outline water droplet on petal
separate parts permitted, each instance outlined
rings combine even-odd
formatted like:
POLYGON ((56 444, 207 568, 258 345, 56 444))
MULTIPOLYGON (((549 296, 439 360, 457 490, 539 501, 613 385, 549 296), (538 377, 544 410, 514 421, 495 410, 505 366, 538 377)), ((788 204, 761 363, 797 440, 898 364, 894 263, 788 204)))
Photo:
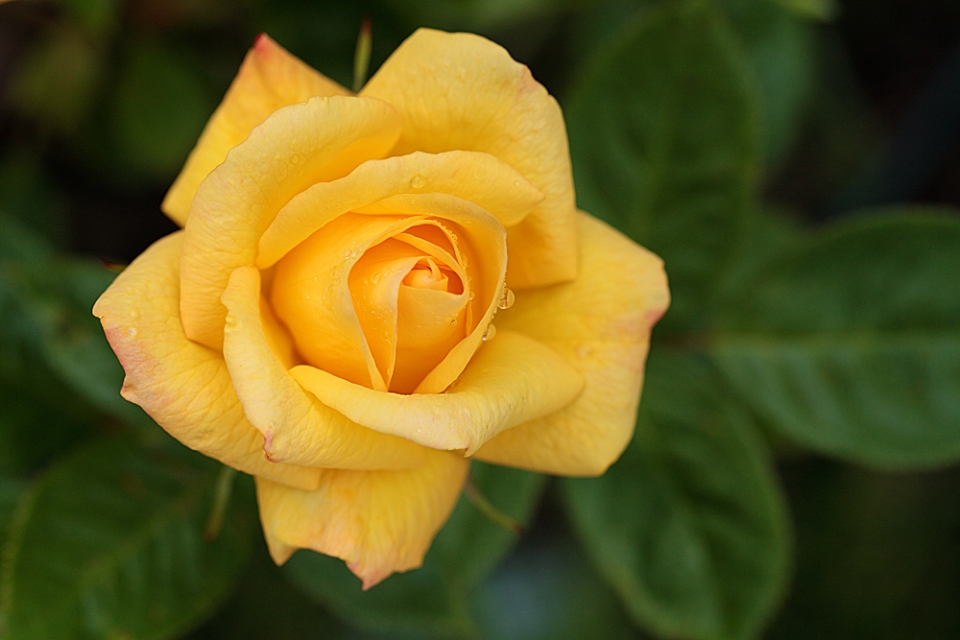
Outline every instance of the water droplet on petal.
POLYGON ((502 310, 509 309, 515 302, 515 296, 514 292, 505 286, 501 297, 498 303, 498 308, 502 310))
POLYGON ((136 337, 139 331, 135 328, 128 328, 127 332, 130 337, 136 337))
POLYGON ((138 310, 130 310, 129 315, 132 319, 136 319, 139 318, 140 314, 138 310))
POLYGON ((493 324, 489 324, 483 334, 482 341, 489 341, 493 339, 496 335, 497 330, 493 324))
POLYGON ((371 277, 371 280, 372 284, 376 285, 377 284, 381 281, 382 277, 382 273, 378 271, 379 272, 374 272, 371 277))
POLYGON ((419 189, 424 187, 426 183, 425 179, 421 175, 416 175, 412 177, 410 183, 411 187, 415 189, 419 189))

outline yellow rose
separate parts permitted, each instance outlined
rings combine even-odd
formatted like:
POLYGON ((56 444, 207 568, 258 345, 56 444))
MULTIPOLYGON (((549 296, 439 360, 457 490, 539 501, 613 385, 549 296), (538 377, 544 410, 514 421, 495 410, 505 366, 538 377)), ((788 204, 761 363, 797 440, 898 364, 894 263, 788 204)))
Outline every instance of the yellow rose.
POLYGON ((566 133, 558 103, 504 49, 478 36, 420 30, 400 46, 357 97, 311 69, 265 36, 259 37, 161 207, 184 229, 158 241, 121 274, 93 308, 127 374, 122 393, 186 445, 256 477, 262 526, 274 561, 281 563, 300 547, 343 558, 367 589, 394 572, 417 567, 459 497, 471 458, 550 474, 598 476, 621 454, 632 434, 651 327, 667 309, 669 295, 660 259, 575 207, 566 133))

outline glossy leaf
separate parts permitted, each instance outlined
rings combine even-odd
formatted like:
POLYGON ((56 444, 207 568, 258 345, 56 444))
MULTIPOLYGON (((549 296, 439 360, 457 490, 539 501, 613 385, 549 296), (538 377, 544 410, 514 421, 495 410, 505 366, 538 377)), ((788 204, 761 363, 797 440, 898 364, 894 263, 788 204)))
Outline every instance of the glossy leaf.
POLYGON ((710 350, 713 360, 742 398, 769 424, 797 442, 823 452, 867 464, 897 468, 930 466, 960 460, 960 241, 960 219, 916 210, 839 225, 755 272, 725 304, 710 350))
MULTIPOLYGON (((435 539, 431 552, 451 583, 466 589, 472 588, 488 574, 519 540, 516 534, 484 516, 466 497, 462 496, 450 519, 435 539)), ((525 526, 529 524, 548 478, 540 474, 491 465, 476 461, 471 464, 471 474, 483 495, 500 511, 525 526)))
POLYGON ((548 514, 545 522, 538 522, 534 530, 485 582, 477 588, 471 598, 471 607, 485 638, 491 640, 626 640, 640 637, 639 631, 634 628, 617 597, 595 572, 583 548, 578 546, 565 529, 548 514))
POLYGON ((123 370, 109 346, 98 321, 90 312, 95 301, 117 275, 95 261, 57 257, 46 242, 9 218, 0 215, 0 348, 11 354, 0 359, 9 360, 22 351, 22 358, 37 358, 40 362, 27 364, 32 369, 46 368, 60 380, 50 384, 54 388, 63 384, 98 409, 130 423, 145 425, 154 424, 140 408, 122 399, 119 393, 123 378, 123 370))
POLYGON ((762 441, 740 408, 728 402, 710 369, 692 356, 653 354, 648 364, 648 376, 634 440, 622 457, 602 478, 563 480, 572 519, 601 572, 617 590, 635 620, 661 638, 707 640, 745 639, 754 637, 777 603, 786 582, 789 553, 788 529, 784 506, 762 441))
POLYGON ((214 540, 204 540, 202 533, 210 511, 219 464, 176 445, 164 451, 146 451, 125 441, 101 441, 81 449, 53 467, 38 480, 19 505, 4 553, 6 562, 0 588, 3 599, 0 613, 7 637, 23 640, 63 640, 83 637, 160 639, 177 637, 220 603, 241 571, 250 548, 256 520, 252 508, 252 487, 246 482, 246 499, 235 498, 220 535, 214 540))
POLYGON ((674 300, 659 330, 689 327, 712 294, 738 240, 756 179, 758 120, 746 69, 732 34, 710 5, 702 2, 679 2, 648 10, 599 48, 599 52, 588 62, 565 107, 579 206, 616 226, 664 258, 674 300))
POLYGON ((776 167, 782 163, 792 148, 809 113, 809 107, 816 85, 816 49, 815 26, 781 5, 790 1, 774 2, 762 0, 723 0, 722 3, 743 46, 744 56, 756 88, 761 114, 761 130, 760 141, 767 166, 776 167))

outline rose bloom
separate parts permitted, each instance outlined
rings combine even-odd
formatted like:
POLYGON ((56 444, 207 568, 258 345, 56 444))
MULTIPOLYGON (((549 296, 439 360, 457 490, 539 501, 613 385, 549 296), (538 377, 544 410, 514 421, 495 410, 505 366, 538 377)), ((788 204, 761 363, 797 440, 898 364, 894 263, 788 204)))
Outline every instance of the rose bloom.
POLYGON ((661 260, 608 226, 576 209, 566 134, 559 104, 503 48, 475 35, 419 30, 403 43, 357 96, 308 67, 265 36, 259 37, 161 206, 183 229, 156 242, 121 273, 93 308, 127 375, 121 392, 182 443, 255 477, 262 524, 272 558, 282 564, 300 547, 342 558, 367 588, 396 572, 418 567, 461 492, 472 459, 550 474, 599 476, 618 458, 632 436, 651 328, 667 308, 669 296, 661 260))

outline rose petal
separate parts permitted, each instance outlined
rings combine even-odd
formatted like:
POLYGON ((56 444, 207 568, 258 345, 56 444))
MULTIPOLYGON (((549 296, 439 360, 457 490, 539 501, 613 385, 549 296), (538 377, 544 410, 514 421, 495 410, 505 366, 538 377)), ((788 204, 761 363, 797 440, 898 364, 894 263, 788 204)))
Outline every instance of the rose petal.
POLYGON ((501 330, 493 340, 485 343, 476 353, 454 385, 444 393, 403 395, 375 391, 346 381, 314 367, 303 365, 292 368, 290 374, 322 402, 360 424, 385 434, 394 434, 434 449, 464 449, 469 456, 486 441, 506 429, 557 411, 571 403, 580 391, 583 383, 580 375, 560 356, 539 342, 517 333, 501 330))
POLYGON ((315 183, 344 176, 365 160, 385 155, 399 135, 399 122, 395 110, 385 103, 372 99, 334 96, 314 98, 305 103, 280 108, 254 129, 245 141, 230 151, 225 161, 206 178, 197 191, 187 223, 181 268, 181 314, 186 336, 216 350, 221 347, 225 311, 219 299, 232 272, 238 267, 252 265, 256 257, 259 239, 278 211, 297 194, 315 183))
POLYGON ((178 316, 179 292, 179 263, 184 233, 178 232, 157 241, 123 271, 97 302, 92 312, 101 319, 108 340, 127 373, 121 395, 140 406, 169 433, 184 444, 239 470, 292 486, 310 490, 318 485, 320 474, 318 469, 269 462, 263 456, 263 436, 246 419, 221 354, 188 340, 184 334, 178 316))
POLYGON ((297 548, 307 548, 345 560, 350 570, 362 580, 364 589, 368 589, 393 573, 419 567, 432 540, 456 504, 470 464, 456 453, 429 451, 425 465, 415 470, 365 472, 324 470, 319 488, 314 491, 302 491, 257 478, 257 491, 262 525, 271 555, 278 564, 284 563, 297 548))
POLYGON ((286 370, 268 345, 262 329, 259 307, 260 293, 260 273, 253 267, 242 267, 235 271, 223 296, 223 302, 228 311, 223 354, 238 396, 248 419, 265 437, 264 449, 273 460, 319 467, 347 469, 387 469, 410 468, 422 465, 424 461, 424 449, 404 439, 385 435, 358 425, 321 403, 302 389, 286 370))
POLYGON ((507 263, 506 259, 505 232, 502 226, 485 211, 470 202, 442 193, 396 195, 357 210, 362 213, 375 214, 398 212, 410 215, 430 215, 455 222, 464 233, 458 248, 473 280, 466 284, 475 298, 468 303, 468 325, 474 327, 417 386, 415 393, 427 394, 443 392, 461 373, 479 346, 486 328, 493 318, 503 289, 507 263))
POLYGON ((570 280, 577 274, 576 213, 567 139, 561 111, 555 100, 533 79, 527 67, 512 60, 505 49, 481 37, 462 33, 450 34, 421 28, 403 43, 380 68, 360 94, 383 99, 401 110, 404 132, 392 155, 401 155, 417 150, 435 153, 457 149, 486 152, 511 165, 546 197, 522 222, 508 231, 508 244, 511 262, 508 283, 513 288, 535 287, 570 280))
POLYGON ((516 224, 543 199, 543 195, 514 169, 490 155, 463 150, 437 154, 414 153, 404 156, 366 162, 349 175, 339 180, 317 184, 295 197, 277 214, 276 218, 260 239, 259 253, 256 265, 262 269, 270 267, 301 242, 328 222, 349 211, 354 211, 392 196, 407 194, 446 193, 474 203, 489 212, 504 225, 516 224))
POLYGON ((278 45, 265 34, 261 34, 245 57, 238 73, 219 106, 209 121, 179 175, 164 199, 161 209, 172 219, 183 227, 188 216, 191 203, 199 185, 213 169, 224 161, 229 150, 244 141, 253 129, 279 108, 305 101, 314 96, 351 95, 347 90, 320 74, 278 45))
POLYGON ((581 248, 581 270, 577 281, 540 290, 517 292, 514 306, 498 315, 497 322, 502 328, 520 331, 551 347, 584 376, 585 387, 575 402, 558 412, 505 431, 485 444, 476 454, 477 459, 552 474, 578 476, 600 476, 620 455, 633 434, 651 328, 668 308, 669 294, 661 260, 597 219, 583 213, 578 217, 581 248))

